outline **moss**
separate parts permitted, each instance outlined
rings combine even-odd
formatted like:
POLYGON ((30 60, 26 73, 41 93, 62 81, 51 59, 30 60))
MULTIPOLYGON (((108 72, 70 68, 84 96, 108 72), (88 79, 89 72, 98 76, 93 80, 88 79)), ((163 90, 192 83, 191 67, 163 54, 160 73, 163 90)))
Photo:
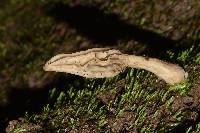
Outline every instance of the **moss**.
MULTIPOLYGON (((123 74, 116 77, 104 80, 103 84, 98 84, 98 80, 86 80, 85 84, 80 86, 82 88, 76 88, 73 84, 66 86, 66 91, 62 91, 58 96, 54 96, 57 90, 53 89, 50 95, 52 100, 53 97, 57 97, 53 107, 49 107, 49 103, 46 108, 45 106, 44 112, 40 115, 36 115, 33 120, 29 117, 27 118, 30 122, 37 123, 41 123, 41 127, 46 128, 43 130, 52 131, 59 131, 57 132, 76 130, 82 130, 81 127, 86 125, 93 126, 96 131, 104 131, 108 126, 113 127, 113 131, 129 130, 133 128, 133 125, 138 131, 145 132, 153 131, 155 127, 157 132, 168 131, 174 128, 180 124, 185 118, 187 113, 183 110, 177 111, 173 110, 172 105, 176 97, 172 95, 178 94, 182 95, 187 98, 188 93, 192 88, 190 83, 195 81, 188 79, 189 81, 185 82, 185 83, 172 86, 165 86, 161 88, 154 87, 155 82, 155 78, 151 74, 144 71, 138 70, 130 70, 124 73, 128 75, 125 76, 127 81, 129 81, 125 85, 123 90, 111 101, 102 105, 100 103, 96 98, 99 94, 106 91, 109 87, 109 85, 116 83, 123 78, 124 72, 123 74), (123 114, 130 110, 133 114, 129 115, 132 119, 128 120, 123 114), (108 115, 109 111, 111 107, 113 115, 112 119, 114 123, 112 124, 108 121, 112 118, 108 115), (118 127, 122 129, 117 129, 116 126, 122 124, 127 124, 126 127, 118 127), (150 118, 152 113, 155 119, 150 118), (170 122, 170 119, 173 119, 173 122, 170 122), (147 81, 146 85, 142 84, 147 81), (163 119, 162 115, 166 115, 163 119), (160 100, 157 99, 159 96, 160 100), (84 120, 84 124, 82 123, 84 120)), ((111 87, 111 90, 116 89, 111 87)))
MULTIPOLYGON (((171 86, 158 87, 154 86, 155 82, 155 77, 151 74, 147 72, 139 70, 128 70, 120 75, 113 78, 106 79, 102 84, 98 84, 98 80, 86 80, 85 84, 81 86, 81 89, 74 87, 73 84, 69 85, 64 92, 60 92, 54 105, 52 109, 48 104, 44 111, 41 115, 37 115, 33 119, 27 118, 31 122, 38 123, 42 123, 43 127, 45 127, 45 130, 55 130, 59 132, 65 131, 76 130, 74 129, 81 130, 81 126, 90 125, 90 127, 92 122, 96 131, 107 131, 105 130, 108 126, 112 127, 112 131, 130 130, 133 128, 141 132, 146 132, 155 131, 154 129, 156 128, 156 132, 170 131, 177 126, 183 121, 185 117, 185 110, 174 110, 172 106, 176 97, 172 95, 178 94, 182 95, 187 98, 188 93, 192 87, 191 86, 190 82, 196 82, 190 80, 184 83, 171 86), (110 101, 108 101, 102 105, 100 103, 102 99, 99 101, 95 98, 99 95, 103 95, 106 91, 107 93, 109 89, 110 94, 111 93, 116 95, 116 97, 110 101), (115 88, 111 87, 118 82, 125 77, 127 82, 121 92, 116 92, 115 88), (133 114, 130 115, 131 119, 129 121, 124 115, 127 111, 131 111, 133 114), (116 128, 121 124, 127 124, 126 127, 122 126, 120 130, 116 128), (110 117, 106 114, 113 112, 113 117, 110 117), (113 122, 113 126, 110 121, 111 118, 112 118, 113 122), (146 85, 142 84, 147 81, 146 85), (82 121, 84 121, 84 125, 82 125, 82 121), (153 118, 150 118, 152 114, 153 118), (162 115, 165 115, 164 119, 162 115), (112 111, 110 112, 110 108, 112 111)), ((52 99, 57 90, 53 89, 50 95, 52 99)))

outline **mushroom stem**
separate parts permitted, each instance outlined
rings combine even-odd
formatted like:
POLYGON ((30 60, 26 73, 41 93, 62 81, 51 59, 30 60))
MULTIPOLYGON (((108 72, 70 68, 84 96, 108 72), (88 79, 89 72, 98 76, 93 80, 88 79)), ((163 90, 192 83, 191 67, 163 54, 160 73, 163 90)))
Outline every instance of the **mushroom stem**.
POLYGON ((173 64, 159 60, 160 59, 146 57, 130 55, 125 55, 126 65, 129 67, 141 69, 144 69, 153 73, 159 77, 160 78, 166 81, 167 83, 172 84, 179 83, 187 78, 187 73, 179 66, 175 64, 173 64))

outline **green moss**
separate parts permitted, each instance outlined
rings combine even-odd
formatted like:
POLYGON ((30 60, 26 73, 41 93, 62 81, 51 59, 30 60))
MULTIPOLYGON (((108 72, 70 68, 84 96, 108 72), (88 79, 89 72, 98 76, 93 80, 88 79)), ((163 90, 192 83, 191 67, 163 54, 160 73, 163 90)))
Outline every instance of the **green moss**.
MULTIPOLYGON (((85 84, 81 86, 81 89, 77 88, 72 84, 67 87, 66 91, 60 92, 55 103, 53 108, 48 105, 45 109, 43 115, 38 115, 37 119, 31 120, 37 123, 42 117, 42 121, 48 121, 47 130, 61 130, 59 131, 77 129, 81 126, 81 122, 83 118, 89 121, 93 122, 94 127, 99 131, 105 131, 105 127, 109 124, 108 121, 109 118, 107 114, 110 107, 115 110, 114 117, 114 121, 118 124, 121 120, 124 114, 128 109, 134 114, 132 119, 132 123, 125 128, 130 129, 134 125, 138 131, 143 132, 147 132, 154 131, 153 123, 148 123, 147 120, 148 113, 152 106, 157 102, 157 106, 154 106, 154 110, 152 113, 152 120, 154 119, 160 121, 156 127, 156 132, 161 131, 169 131, 180 124, 184 120, 185 116, 185 111, 180 111, 174 112, 173 108, 171 107, 175 99, 175 97, 171 94, 179 94, 183 96, 183 97, 187 97, 188 93, 191 89, 192 85, 195 81, 194 79, 190 78, 186 81, 182 83, 171 86, 165 86, 161 88, 154 86, 156 81, 155 76, 148 72, 141 70, 130 69, 113 78, 102 79, 102 84, 98 84, 99 80, 97 79, 90 80, 88 79, 85 80, 85 84), (116 88, 111 86, 119 81, 124 78, 128 81, 125 85, 123 91, 112 101, 104 105, 99 105, 97 98, 96 100, 97 95, 102 94, 107 90, 114 94, 118 94, 116 88), (158 119, 162 113, 164 113, 162 108, 166 108, 167 112, 166 118, 158 119), (174 119, 173 122, 167 122, 170 116, 174 119), (67 122, 67 127, 62 125, 67 122), (157 100, 158 96, 160 98, 158 102, 157 100), (145 128, 143 127, 145 124, 145 128)), ((57 89, 53 89, 50 94, 50 98, 52 99, 56 93, 57 89)), ((75 86, 79 87, 79 84, 75 86)))

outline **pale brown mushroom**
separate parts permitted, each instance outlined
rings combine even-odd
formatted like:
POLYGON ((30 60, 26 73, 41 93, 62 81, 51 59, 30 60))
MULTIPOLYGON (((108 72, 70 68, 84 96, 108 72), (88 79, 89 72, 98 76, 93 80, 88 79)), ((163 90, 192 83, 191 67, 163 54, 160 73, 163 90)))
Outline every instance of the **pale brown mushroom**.
POLYGON ((89 49, 85 51, 78 52, 70 54, 61 54, 57 55, 52 58, 45 64, 44 69, 45 71, 49 71, 64 72, 73 74, 78 75, 89 78, 97 78, 112 77, 118 74, 122 71, 127 67, 142 69, 144 69, 153 73, 170 84, 172 84, 179 83, 183 81, 187 78, 187 74, 180 66, 162 61, 154 58, 148 58, 140 56, 138 56, 123 54, 118 50, 111 49, 107 48, 92 48, 94 49, 89 49))

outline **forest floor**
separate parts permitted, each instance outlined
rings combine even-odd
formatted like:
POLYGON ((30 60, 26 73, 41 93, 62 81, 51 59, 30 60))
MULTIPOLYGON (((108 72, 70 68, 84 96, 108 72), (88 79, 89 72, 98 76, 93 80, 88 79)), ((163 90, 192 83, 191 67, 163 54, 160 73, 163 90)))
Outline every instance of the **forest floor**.
POLYGON ((154 0, 148 2, 144 0, 136 1, 125 1, 121 0, 111 1, 92 0, 88 1, 80 0, 54 0, 42 1, 26 0, 22 1, 18 0, 2 0, 0 4, 0 105, 0 132, 30 132, 34 133, 41 132, 112 132, 116 133, 125 132, 135 133, 140 132, 191 132, 196 133, 200 132, 200 18, 200 4, 199 0, 162 0, 158 1, 154 0), (142 70, 128 68, 118 75, 112 78, 94 79, 88 79, 78 76, 64 73, 46 72, 43 69, 43 65, 53 56, 60 53, 70 53, 97 47, 103 48, 106 47, 117 49, 124 53, 158 58, 173 63, 178 64, 188 72, 188 79, 182 83, 173 85, 166 84, 163 80, 159 79, 152 73, 142 70))

